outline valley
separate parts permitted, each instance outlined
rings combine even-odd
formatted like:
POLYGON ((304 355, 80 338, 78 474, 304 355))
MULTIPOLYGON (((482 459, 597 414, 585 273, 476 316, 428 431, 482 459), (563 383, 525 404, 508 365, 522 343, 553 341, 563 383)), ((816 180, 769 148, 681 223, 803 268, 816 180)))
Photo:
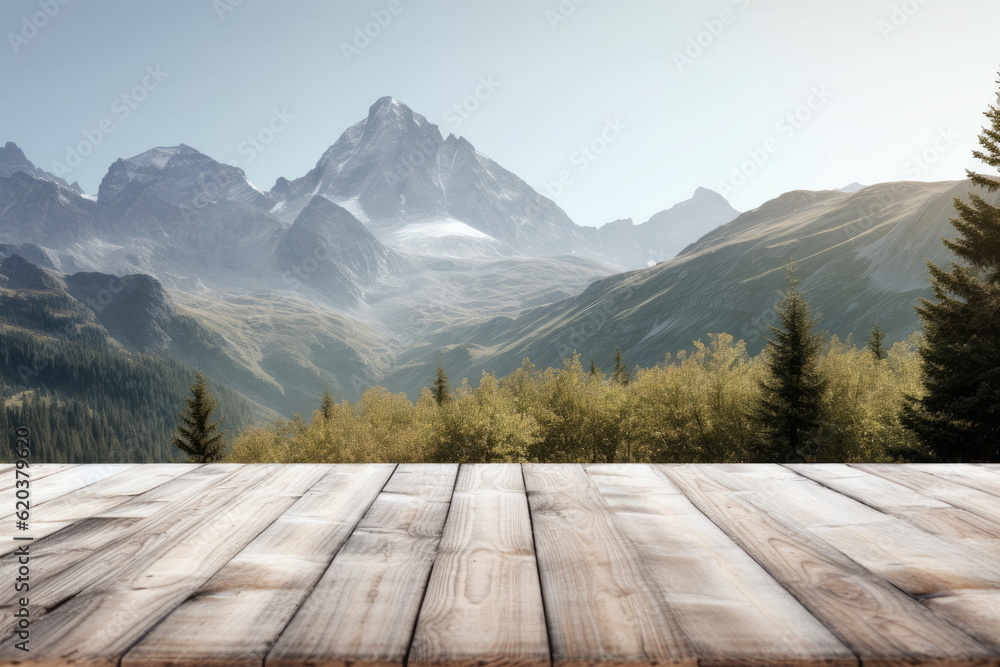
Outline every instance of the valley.
MULTIPOLYGON (((618 346, 629 364, 648 367, 712 334, 730 333, 754 354, 762 349, 784 281, 783 269, 793 261, 826 332, 862 339, 877 321, 891 343, 903 340, 919 328, 914 303, 930 294, 923 260, 949 261, 938 237, 949 235, 953 199, 969 192, 969 182, 900 182, 825 191, 792 191, 740 214, 720 195, 704 188, 639 225, 626 218, 596 228, 577 225, 553 202, 456 135, 446 135, 399 100, 382 98, 323 153, 313 169, 297 179, 280 178, 267 192, 253 185, 240 168, 223 164, 187 145, 155 148, 111 165, 95 197, 38 168, 10 141, 0 151, 0 258, 6 258, 0 284, 6 298, 25 307, 0 311, 5 330, 37 338, 64 335, 59 309, 70 303, 82 327, 126 354, 139 354, 205 373, 259 415, 310 413, 326 386, 337 399, 355 400, 375 384, 416 398, 441 364, 455 380, 512 372, 527 357, 541 367, 556 366, 575 353, 607 369, 618 346)), ((4 368, 8 398, 40 387, 4 368)))

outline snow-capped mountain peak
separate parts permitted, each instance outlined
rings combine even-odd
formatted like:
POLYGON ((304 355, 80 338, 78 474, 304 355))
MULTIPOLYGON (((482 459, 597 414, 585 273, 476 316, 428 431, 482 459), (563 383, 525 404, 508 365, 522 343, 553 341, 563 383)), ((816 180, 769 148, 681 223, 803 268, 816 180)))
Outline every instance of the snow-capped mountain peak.
POLYGON ((130 158, 117 160, 109 169, 100 186, 98 200, 102 207, 127 207, 144 195, 151 195, 169 204, 187 209, 200 209, 212 203, 227 201, 249 204, 267 210, 271 208, 270 199, 251 184, 243 170, 237 167, 219 162, 185 144, 172 147, 157 147, 130 158))
POLYGON ((269 195, 276 201, 275 214, 291 223, 313 196, 321 196, 336 203, 353 202, 355 215, 374 227, 391 231, 411 224, 452 219, 495 240, 508 251, 534 255, 557 255, 571 253, 588 245, 581 231, 555 203, 539 194, 518 177, 478 152, 468 140, 451 134, 445 139, 437 126, 393 97, 382 97, 371 106, 366 119, 350 127, 322 156, 313 170, 297 180, 279 179, 269 195))

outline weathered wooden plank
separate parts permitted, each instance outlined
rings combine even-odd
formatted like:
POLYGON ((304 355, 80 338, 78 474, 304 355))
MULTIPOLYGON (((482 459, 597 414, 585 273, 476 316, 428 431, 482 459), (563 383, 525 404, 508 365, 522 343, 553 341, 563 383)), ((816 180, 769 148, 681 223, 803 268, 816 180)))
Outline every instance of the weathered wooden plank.
MULTIPOLYGON (((131 540, 111 545, 86 562, 54 578, 71 596, 34 623, 32 661, 37 664, 88 665, 114 666, 129 647, 191 594, 313 485, 325 471, 321 466, 248 466, 225 481, 239 499, 207 513, 191 511, 189 516, 161 534, 142 534, 131 540), (92 575, 79 576, 96 567, 112 568, 111 572, 95 581, 92 575), (85 587, 78 586, 83 579, 89 581, 85 587)), ((8 641, 0 649, 0 662, 23 659, 8 641)))
MULTIPOLYGON (((82 519, 88 518, 121 504, 132 498, 197 468, 196 464, 150 464, 134 467, 72 492, 53 499, 32 510, 29 534, 37 540, 63 529, 82 519)), ((0 555, 15 551, 19 545, 13 542, 0 544, 0 555)))
POLYGON ((996 495, 955 482, 938 475, 932 475, 921 466, 911 465, 867 464, 851 464, 850 467, 872 474, 916 491, 926 496, 965 510, 981 517, 1000 530, 1000 506, 996 495))
POLYGON ((557 667, 596 665, 696 665, 696 658, 675 617, 659 597, 649 569, 615 518, 614 513, 582 467, 577 465, 532 465, 524 465, 525 480, 531 512, 544 601, 547 614, 553 663, 557 667))
MULTIPOLYGON (((243 467, 229 464, 216 464, 203 466, 130 499, 105 512, 76 522, 65 528, 31 544, 33 582, 31 590, 32 614, 36 618, 44 614, 47 608, 73 595, 73 590, 63 591, 55 579, 62 573, 86 562, 108 545, 128 541, 144 531, 149 535, 163 533, 187 515, 192 504, 196 507, 201 503, 224 502, 228 497, 216 498, 216 494, 225 492, 227 479, 240 471, 243 467)), ((4 591, 0 596, 0 615, 13 608, 20 596, 14 591, 4 591)), ((11 578, 16 577, 17 563, 11 558, 0 558, 0 577, 11 578)), ((78 582, 82 587, 111 572, 98 562, 88 573, 96 578, 78 582)), ((0 640, 9 633, 10 625, 5 625, 6 618, 0 616, 0 640)))
POLYGON ((16 474, 15 469, 7 470, 0 481, 0 494, 7 494, 15 489, 17 480, 29 479, 33 487, 36 482, 56 474, 78 467, 81 464, 34 464, 23 470, 21 475, 16 474), (30 476, 25 478, 23 474, 25 472, 30 476))
POLYGON ((1000 497, 1000 477, 996 473, 981 466, 970 464, 917 464, 913 467, 937 477, 1000 497))
POLYGON ((530 518, 521 467, 515 464, 499 465, 462 465, 449 514, 419 617, 408 662, 411 667, 502 665, 506 667, 549 667, 550 655, 530 518))
MULTIPOLYGON (((36 508, 57 498, 71 493, 133 468, 139 464, 95 464, 91 465, 77 465, 69 466, 53 474, 33 480, 30 488, 32 508, 36 508)), ((14 512, 0 517, 0 522, 5 522, 13 520, 14 512)))
POLYGON ((903 519, 929 532, 934 532, 995 553, 1000 554, 1000 526, 964 509, 958 508, 885 478, 842 464, 798 464, 786 466, 791 470, 838 492, 883 512, 903 519))
POLYGON ((456 479, 457 465, 406 464, 399 466, 267 656, 265 665, 287 667, 307 664, 316 667, 335 665, 378 667, 403 664, 409 647, 422 599, 446 518, 456 479))
MULTIPOLYGON (((197 528, 199 520, 221 511, 246 488, 262 480, 267 471, 257 466, 204 466, 135 498, 111 510, 121 516, 104 517, 100 515, 82 520, 61 531, 33 543, 31 547, 34 582, 31 588, 31 598, 35 620, 88 587, 116 573, 120 565, 152 549, 167 549, 172 546, 171 538, 189 533, 197 528), (150 504, 164 511, 148 516, 129 516, 127 506, 136 505, 143 513, 150 504), (154 498, 167 498, 167 502, 159 502, 154 498), (185 528, 188 532, 175 532, 185 528)), ((10 591, 3 594, 0 606, 0 640, 7 638, 13 625, 7 617, 7 610, 15 608, 18 595, 10 591)), ((17 569, 13 559, 2 559, 0 563, 0 576, 12 576, 17 569)))
POLYGON ((324 477, 245 548, 126 654, 121 663, 123 667, 186 666, 211 665, 215 667, 260 666, 269 650, 383 487, 394 469, 392 465, 332 465, 324 477))
POLYGON ((779 583, 685 497, 675 486, 651 467, 642 465, 592 465, 585 468, 651 573, 659 595, 678 620, 701 665, 829 665, 856 666, 857 657, 779 583))
MULTIPOLYGON (((946 622, 878 574, 873 574, 835 544, 812 533, 808 525, 810 506, 801 522, 798 502, 781 493, 781 478, 792 478, 792 472, 771 466, 730 466, 666 465, 659 467, 699 509, 735 541, 861 658, 862 664, 886 666, 991 664, 1000 654, 946 622)), ((837 506, 836 493, 828 490, 821 499, 831 506, 830 520, 833 525, 850 528, 852 520, 865 521, 866 517, 837 506)), ((798 477, 813 487, 819 485, 798 477)))

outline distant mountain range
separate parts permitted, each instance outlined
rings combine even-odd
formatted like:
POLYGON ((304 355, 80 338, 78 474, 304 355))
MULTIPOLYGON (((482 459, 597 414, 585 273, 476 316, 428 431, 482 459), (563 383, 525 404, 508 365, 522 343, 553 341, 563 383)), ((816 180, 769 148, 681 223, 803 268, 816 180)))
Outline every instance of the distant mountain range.
MULTIPOLYGON (((969 182, 856 184, 834 191, 788 193, 740 215, 721 195, 705 189, 639 225, 624 219, 596 228, 577 226, 558 206, 459 137, 448 135, 396 99, 385 97, 373 104, 365 119, 347 129, 302 178, 279 179, 269 191, 257 189, 240 168, 220 163, 186 145, 155 149, 111 164, 95 198, 32 164, 13 142, 0 149, 0 258, 8 257, 0 291, 45 311, 55 295, 90 308, 94 324, 124 348, 198 367, 259 406, 288 414, 308 411, 325 384, 347 399, 376 383, 413 393, 428 382, 439 361, 453 377, 478 378, 482 370, 509 371, 527 355, 540 365, 554 364, 575 350, 606 365, 615 346, 622 346, 630 363, 648 365, 710 333, 727 332, 747 339, 752 351, 760 348, 790 260, 797 262, 808 293, 832 333, 863 335, 877 319, 896 341, 918 328, 913 302, 929 293, 924 260, 948 261, 938 237, 950 235, 951 198, 969 192, 969 182)), ((28 330, 12 313, 0 311, 0 323, 28 330)))
MULTIPOLYGON (((502 374, 515 369, 526 356, 542 367, 557 364, 575 351, 608 369, 615 347, 621 347, 628 363, 649 366, 713 333, 727 333, 746 341, 750 353, 760 352, 775 321, 774 308, 786 288, 786 268, 794 261, 803 290, 821 318, 821 328, 842 338, 852 336, 862 344, 875 323, 885 330, 890 343, 906 338, 921 327, 914 308, 919 298, 931 298, 926 260, 945 266, 954 259, 939 239, 956 235, 948 220, 954 213, 953 198, 966 196, 974 188, 969 181, 927 183, 904 182, 875 185, 850 194, 840 191, 794 191, 780 196, 712 231, 675 258, 644 270, 620 274, 596 282, 580 295, 506 319, 483 322, 478 329, 465 326, 437 333, 438 346, 431 353, 394 368, 386 382, 414 391, 440 361, 457 376, 475 376, 483 366, 502 374)), ((1000 206, 1000 194, 982 194, 989 201, 1000 206)))

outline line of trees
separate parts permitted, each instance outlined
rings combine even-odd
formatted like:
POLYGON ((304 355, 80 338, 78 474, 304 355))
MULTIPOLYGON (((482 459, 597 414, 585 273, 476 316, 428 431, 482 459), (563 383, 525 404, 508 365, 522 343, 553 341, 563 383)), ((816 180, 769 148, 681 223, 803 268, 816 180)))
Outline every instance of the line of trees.
POLYGON ((236 462, 525 462, 607 462, 878 461, 927 460, 928 454, 899 419, 908 393, 920 392, 919 337, 884 350, 882 359, 850 340, 826 339, 804 367, 822 379, 820 392, 800 392, 802 383, 789 378, 777 383, 772 372, 779 355, 772 351, 751 358, 742 342, 722 333, 651 368, 626 370, 617 377, 583 365, 578 354, 566 360, 560 368, 537 369, 528 361, 504 378, 485 373, 476 387, 464 380, 455 390, 447 389, 447 375, 439 368, 436 382, 415 401, 378 387, 367 390, 359 401, 327 404, 307 420, 299 416, 243 431, 234 439, 228 460, 236 462), (783 405, 797 411, 799 400, 816 402, 813 421, 794 422, 794 429, 774 417, 783 405))

